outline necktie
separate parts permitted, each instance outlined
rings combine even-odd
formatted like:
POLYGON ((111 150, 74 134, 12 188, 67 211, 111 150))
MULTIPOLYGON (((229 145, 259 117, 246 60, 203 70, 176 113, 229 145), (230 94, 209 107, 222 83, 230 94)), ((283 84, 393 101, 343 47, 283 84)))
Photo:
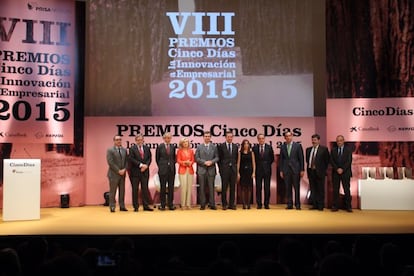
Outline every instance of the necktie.
POLYGON ((120 158, 120 163, 122 168, 123 164, 122 166, 123 163, 123 159, 122 156, 121 149, 122 148, 118 147, 118 151, 120 158))
POLYGON ((166 144, 166 151, 169 156, 170 153, 170 148, 169 144, 166 144))
POLYGON ((315 161, 316 153, 317 151, 315 147, 314 146, 311 160, 311 169, 315 169, 316 168, 315 165, 315 161))
POLYGON ((341 146, 339 149, 339 155, 338 153, 339 157, 341 157, 343 152, 341 151, 343 151, 341 146))
POLYGON ((288 157, 290 157, 291 148, 291 144, 288 144, 287 147, 288 157))
POLYGON ((228 143, 228 150, 230 154, 231 152, 231 145, 232 144, 228 143))
POLYGON ((260 147, 260 154, 262 158, 264 155, 264 147, 262 144, 260 147))
POLYGON ((144 157, 144 152, 142 146, 140 146, 139 149, 140 155, 143 160, 144 157))

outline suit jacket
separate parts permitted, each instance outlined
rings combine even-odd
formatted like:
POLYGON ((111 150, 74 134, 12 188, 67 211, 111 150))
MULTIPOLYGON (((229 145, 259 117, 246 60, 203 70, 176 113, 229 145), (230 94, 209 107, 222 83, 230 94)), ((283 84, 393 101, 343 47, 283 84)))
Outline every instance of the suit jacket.
POLYGON ((189 171, 189 174, 194 174, 194 172, 193 165, 195 161, 193 149, 188 149, 188 152, 185 151, 181 149, 178 149, 176 156, 177 162, 179 164, 178 173, 181 174, 185 174, 187 170, 188 167, 189 171), (183 163, 186 161, 190 161, 192 163, 188 166, 187 166, 183 163))
POLYGON ((339 157, 338 151, 338 147, 334 147, 331 151, 330 158, 333 173, 337 173, 336 172, 338 168, 342 168, 344 172, 343 171, 343 176, 348 177, 352 177, 352 167, 351 169, 352 161, 352 150, 344 144, 343 152, 341 157, 339 157))
MULTIPOLYGON (((322 176, 326 175, 326 172, 328 168, 330 161, 330 156, 328 148, 324 146, 320 145, 319 144, 315 158, 315 167, 317 175, 322 176)), ((313 147, 308 147, 306 150, 306 167, 309 168, 310 166, 310 162, 309 162, 313 147)))
POLYGON ((220 174, 225 170, 228 169, 232 170, 235 173, 237 173, 237 168, 238 150, 238 146, 232 142, 231 147, 231 154, 228 150, 226 141, 218 146, 219 161, 218 162, 220 174))
MULTIPOLYGON (((150 166, 152 158, 152 155, 149 147, 145 145, 143 145, 144 157, 142 158, 141 156, 137 145, 133 145, 130 149, 129 158, 128 156, 129 164, 129 172, 131 176, 138 176, 142 173, 140 170, 140 165, 143 164, 150 166)), ((147 170, 143 172, 144 175, 149 175, 149 170, 147 170)))
POLYGON ((196 149, 195 157, 197 165, 197 174, 204 175, 202 174, 207 174, 211 176, 215 176, 216 174, 216 164, 219 160, 219 158, 217 146, 212 143, 211 142, 207 148, 205 144, 200 144, 196 149), (204 162, 210 160, 213 162, 213 165, 208 167, 204 165, 204 162))
POLYGON ((294 172, 292 173, 298 174, 302 171, 304 171, 304 156, 303 149, 301 144, 296 142, 292 142, 290 156, 288 155, 287 144, 285 143, 281 146, 280 153, 280 171, 286 174, 289 172, 294 172))
POLYGON ((270 175, 271 173, 272 167, 271 169, 272 164, 274 161, 274 153, 273 149, 270 145, 266 144, 264 144, 264 149, 263 158, 260 154, 260 148, 258 144, 254 146, 253 145, 252 151, 253 151, 255 155, 256 171, 256 175, 261 175, 265 174, 266 175, 270 175))
POLYGON ((176 147, 174 144, 170 143, 170 150, 168 155, 167 152, 166 145, 167 144, 163 143, 157 147, 156 152, 156 162, 158 166, 158 174, 161 175, 165 175, 169 172, 171 172, 175 174, 176 170, 175 166, 176 160, 176 147))
POLYGON ((107 163, 109 167, 108 170, 107 175, 109 179, 114 179, 118 178, 125 177, 125 175, 123 176, 119 175, 119 170, 124 169, 127 167, 127 152, 125 148, 121 148, 121 157, 120 155, 117 147, 113 146, 113 147, 107 149, 106 155, 107 163))

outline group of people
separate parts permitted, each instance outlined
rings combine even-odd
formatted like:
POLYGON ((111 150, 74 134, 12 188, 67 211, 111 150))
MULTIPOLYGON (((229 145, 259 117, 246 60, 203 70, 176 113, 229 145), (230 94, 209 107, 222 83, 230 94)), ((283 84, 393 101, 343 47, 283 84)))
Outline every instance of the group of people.
POLYGON ((287 201, 287 205, 286 209, 293 209, 293 205, 297 210, 301 210, 300 191, 300 180, 305 174, 305 166, 309 182, 310 194, 310 201, 311 205, 310 209, 323 211, 325 207, 325 181, 329 164, 332 168, 332 180, 333 198, 331 211, 335 212, 339 210, 340 203, 339 201, 340 189, 341 183, 344 193, 344 209, 348 212, 352 212, 350 185, 352 174, 352 149, 346 146, 344 136, 339 134, 336 138, 336 146, 329 152, 328 148, 320 144, 320 134, 313 134, 311 137, 312 146, 308 147, 304 153, 301 144, 293 141, 293 135, 290 131, 284 134, 285 142, 281 147, 280 152, 280 177, 284 180, 286 187, 287 201), (293 200, 293 190, 295 195, 293 200))
MULTIPOLYGON (((240 145, 233 142, 233 134, 230 130, 225 133, 225 139, 223 143, 215 144, 211 142, 211 134, 208 130, 203 135, 203 142, 198 145, 195 151, 191 148, 189 139, 185 137, 180 140, 177 148, 175 144, 171 143, 172 135, 168 132, 163 135, 163 143, 159 144, 155 153, 155 160, 157 164, 160 188, 160 210, 175 210, 174 200, 175 178, 178 169, 181 194, 181 209, 192 209, 192 190, 194 174, 196 174, 197 182, 199 186, 198 195, 200 210, 204 210, 208 207, 213 210, 217 209, 215 198, 215 181, 217 173, 217 167, 221 180, 221 208, 225 210, 229 209, 236 210, 236 185, 240 182, 240 197, 243 209, 250 209, 253 197, 253 187, 255 182, 256 209, 269 209, 271 190, 272 165, 275 160, 273 148, 265 140, 265 135, 261 133, 257 135, 257 143, 252 145, 248 139, 244 139, 240 145)), ((320 144, 320 136, 316 134, 312 135, 312 146, 306 148, 305 155, 301 144, 293 141, 293 132, 286 132, 284 136, 285 142, 280 149, 279 165, 280 175, 286 185, 286 209, 292 209, 301 210, 300 189, 300 180, 304 176, 306 168, 311 194, 311 209, 322 211, 325 207, 325 181, 329 164, 332 168, 333 202, 331 211, 339 211, 339 192, 341 183, 345 195, 344 202, 346 211, 352 212, 350 187, 352 156, 352 150, 345 146, 343 135, 338 135, 336 139, 336 146, 329 152, 328 148, 320 144)), ((115 196, 118 191, 119 211, 128 211, 125 205, 125 177, 129 175, 132 188, 132 204, 135 212, 139 211, 139 186, 141 186, 142 205, 144 211, 154 211, 150 206, 150 195, 148 184, 150 175, 149 168, 152 161, 151 149, 145 144, 143 134, 138 134, 128 153, 122 145, 122 138, 118 135, 113 137, 114 145, 108 149, 106 154, 108 166, 109 192, 109 206, 111 212, 115 212, 116 201, 115 196)))

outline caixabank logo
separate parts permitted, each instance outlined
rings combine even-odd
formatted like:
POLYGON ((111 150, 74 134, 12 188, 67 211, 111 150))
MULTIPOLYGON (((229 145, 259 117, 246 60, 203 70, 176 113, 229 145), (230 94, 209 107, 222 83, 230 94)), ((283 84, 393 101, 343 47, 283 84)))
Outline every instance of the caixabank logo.
POLYGON ((351 134, 353 132, 365 132, 380 131, 380 128, 377 126, 373 127, 375 126, 364 127, 358 126, 351 126, 350 129, 351 134))
POLYGON ((26 133, 18 132, 13 132, 1 131, 0 129, 0 138, 13 137, 26 137, 27 135, 26 133))

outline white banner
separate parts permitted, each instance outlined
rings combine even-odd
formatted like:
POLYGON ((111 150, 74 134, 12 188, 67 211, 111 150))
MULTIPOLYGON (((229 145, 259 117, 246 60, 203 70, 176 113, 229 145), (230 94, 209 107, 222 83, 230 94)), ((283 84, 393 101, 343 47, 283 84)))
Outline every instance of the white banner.
POLYGON ((363 141, 367 142, 392 141, 414 141, 414 98, 406 97, 404 98, 374 98, 330 99, 327 100, 327 112, 326 112, 328 136, 328 141, 335 141, 337 135, 341 134, 344 135, 347 141, 363 141))
MULTIPOLYGON (((315 122, 313 117, 282 118, 270 117, 243 118, 225 117, 192 117, 182 116, 180 117, 85 117, 85 125, 86 171, 86 204, 100 204, 103 200, 103 193, 109 189, 107 175, 106 149, 113 146, 113 135, 121 135, 123 139, 123 146, 129 148, 135 142, 134 137, 139 133, 144 134, 144 141, 151 149, 153 159, 150 168, 150 189, 154 190, 153 177, 157 172, 157 168, 155 160, 155 151, 159 143, 163 143, 162 134, 168 131, 172 133, 172 142, 177 144, 181 138, 188 137, 190 141, 190 146, 194 151, 198 144, 203 142, 203 130, 211 130, 213 143, 224 143, 226 130, 232 130, 234 135, 233 143, 241 143, 243 139, 248 139, 252 144, 257 143, 257 134, 264 133, 266 140, 273 148, 275 155, 280 155, 278 146, 284 142, 283 132, 290 131, 294 134, 294 141, 302 143, 304 148, 311 146, 311 136, 315 130, 315 122)), ((271 182, 272 188, 272 204, 276 201, 276 161, 273 165, 271 182)), ((127 176, 126 195, 126 203, 130 202, 130 184, 127 176)), ((301 195, 305 196, 308 185, 303 185, 305 189, 301 195)))
POLYGON ((25 143, 73 143, 73 113, 75 53, 75 0, 42 0, 32 1, 10 0, 1 0, 0 5, 0 118, 1 123, 0 132, 0 143, 8 142, 25 143))

